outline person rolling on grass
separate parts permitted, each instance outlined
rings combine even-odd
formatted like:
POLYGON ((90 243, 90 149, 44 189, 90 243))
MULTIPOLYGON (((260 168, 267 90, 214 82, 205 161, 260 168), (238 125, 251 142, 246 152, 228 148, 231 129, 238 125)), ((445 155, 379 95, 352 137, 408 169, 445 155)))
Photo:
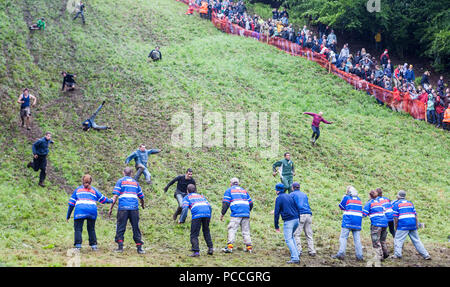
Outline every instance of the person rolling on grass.
POLYGON ((312 116, 313 116, 312 127, 313 132, 310 142, 314 145, 318 139, 320 135, 320 127, 319 129, 320 122, 324 122, 326 124, 331 124, 334 122, 329 122, 325 120, 322 116, 323 116, 323 112, 319 112, 319 114, 318 114, 306 112, 302 113, 304 114, 312 116))
POLYGON ((213 255, 213 243, 211 238, 209 225, 211 216, 211 207, 209 203, 205 197, 197 193, 196 185, 190 184, 187 187, 188 195, 185 196, 183 200, 182 211, 178 224, 183 224, 187 216, 189 208, 191 210, 192 218, 191 224, 190 239, 193 253, 188 256, 195 257, 200 256, 200 253, 198 237, 201 229, 208 248, 207 255, 213 255))
POLYGON ((94 187, 91 186, 92 178, 89 174, 85 174, 82 178, 82 185, 76 188, 73 192, 68 203, 68 210, 66 220, 68 223, 74 209, 74 247, 77 249, 81 249, 82 245, 82 233, 84 221, 87 220, 87 228, 89 239, 89 245, 93 251, 97 251, 97 241, 95 229, 95 224, 97 216, 97 206, 96 202, 99 202, 103 204, 108 204, 112 203, 112 200, 107 198, 94 187))
POLYGON ((298 228, 299 224, 299 211, 292 196, 285 193, 286 187, 282 183, 278 183, 275 187, 275 189, 277 196, 275 203, 274 220, 274 224, 276 232, 280 232, 279 225, 279 219, 280 214, 284 222, 283 228, 284 238, 290 252, 290 260, 286 262, 289 264, 300 264, 300 254, 297 248, 297 245, 294 238, 294 231, 298 228))
POLYGON ((383 192, 381 188, 377 188, 376 190, 378 195, 378 199, 385 209, 385 215, 388 222, 389 231, 393 238, 394 236, 395 238, 395 231, 393 213, 392 206, 392 202, 387 197, 383 197, 383 192))
POLYGON ((373 190, 368 193, 371 199, 367 202, 363 209, 363 217, 369 216, 371 223, 371 237, 376 259, 382 261, 389 256, 386 242, 388 222, 385 213, 385 209, 381 203, 378 195, 377 191, 373 190))
POLYGON ((177 182, 176 190, 174 194, 174 198, 177 200, 178 206, 174 214, 173 215, 173 220, 176 220, 179 214, 181 214, 183 201, 184 198, 187 194, 187 186, 190 184, 196 185, 195 181, 192 176, 193 172, 191 168, 186 169, 186 174, 177 176, 168 183, 164 189, 165 194, 169 188, 176 182, 177 182))
POLYGON ((250 233, 250 213, 253 207, 253 203, 251 198, 247 191, 239 185, 239 179, 233 177, 230 181, 231 187, 226 190, 223 197, 221 215, 220 220, 223 221, 223 218, 229 207, 231 211, 231 218, 227 228, 228 230, 228 238, 227 247, 223 248, 223 253, 232 253, 237 232, 240 226, 244 242, 246 246, 245 252, 252 253, 252 243, 250 233))
POLYGON ((348 186, 346 190, 346 195, 344 195, 339 205, 339 208, 344 211, 342 221, 340 238, 339 239, 340 246, 337 254, 332 256, 332 258, 343 260, 345 258, 346 248, 348 237, 351 231, 353 235, 354 244, 355 248, 356 258, 359 262, 363 260, 363 255, 362 246, 360 238, 360 234, 362 221, 362 203, 359 197, 356 189, 352 186, 348 186))
POLYGON ((91 128, 93 128, 95 130, 106 130, 111 128, 107 126, 100 126, 95 123, 95 118, 105 103, 105 101, 103 101, 102 104, 101 104, 90 118, 86 120, 82 123, 83 129, 83 131, 87 131, 91 128))
POLYGON ((136 174, 134 178, 137 182, 138 181, 142 173, 144 173, 145 179, 147 184, 152 184, 151 177, 151 175, 147 167, 148 157, 151 154, 155 154, 161 152, 161 150, 157 149, 151 149, 147 150, 144 144, 141 144, 138 149, 126 158, 125 163, 126 164, 127 164, 132 160, 134 159, 135 161, 136 174))
POLYGON ((393 210, 394 222, 396 231, 394 241, 394 254, 393 258, 398 259, 402 259, 402 250, 404 242, 407 236, 409 236, 414 246, 420 255, 426 260, 431 260, 431 257, 423 245, 419 237, 418 233, 418 229, 419 225, 415 208, 411 201, 406 200, 406 192, 402 190, 398 191, 397 200, 393 205, 393 210))
POLYGON ((279 168, 278 173, 279 171, 281 179, 280 177, 281 182, 286 188, 290 193, 292 190, 293 176, 295 176, 295 169, 293 161, 291 161, 290 157, 291 157, 290 153, 286 152, 284 155, 284 159, 281 160, 274 163, 272 167, 273 171, 273 176, 276 176, 277 172, 277 168, 279 168))
POLYGON ((27 168, 31 168, 36 172, 40 169, 39 182, 39 186, 45 187, 44 182, 46 177, 47 157, 49 150, 49 144, 55 143, 51 139, 51 132, 46 132, 44 137, 40 139, 33 143, 32 148, 33 156, 33 160, 27 164, 27 168))
POLYGON ((157 61, 162 60, 162 53, 160 51, 160 47, 158 46, 156 46, 155 49, 154 49, 149 53, 148 58, 150 58, 154 61, 157 61))
POLYGON ((294 191, 290 194, 293 198, 296 204, 299 211, 299 225, 294 234, 295 239, 300 256, 301 256, 302 252, 301 240, 300 236, 303 230, 307 241, 308 248, 308 252, 309 256, 313 257, 316 255, 316 251, 314 247, 313 235, 312 226, 312 212, 309 204, 307 195, 300 190, 300 185, 298 182, 294 182, 292 186, 294 191))
POLYGON ((30 94, 29 93, 28 88, 23 89, 23 93, 19 96, 18 101, 21 105, 20 109, 21 125, 23 128, 26 123, 26 126, 27 130, 31 130, 30 123, 31 111, 30 100, 33 100, 32 106, 34 107, 36 104, 36 97, 30 94))
POLYGON ((111 216, 114 205, 118 200, 117 220, 115 242, 119 245, 115 252, 123 252, 124 233, 125 233, 127 223, 129 219, 132 226, 133 235, 133 239, 136 245, 138 254, 145 254, 145 252, 142 248, 143 242, 141 239, 141 232, 139 228, 139 200, 143 210, 145 208, 144 199, 144 195, 141 188, 136 180, 131 177, 132 173, 131 168, 127 167, 123 170, 123 177, 117 181, 113 191, 113 200, 108 213, 109 218, 111 216))
POLYGON ((74 74, 68 74, 68 73, 64 71, 60 74, 63 76, 62 91, 65 92, 69 89, 69 91, 73 91, 75 88, 75 83, 76 83, 74 78, 76 78, 76 75, 74 74))
POLYGON ((30 31, 35 30, 43 30, 44 32, 46 24, 45 21, 45 20, 42 16, 42 18, 38 20, 36 24, 33 24, 29 26, 29 29, 30 31))

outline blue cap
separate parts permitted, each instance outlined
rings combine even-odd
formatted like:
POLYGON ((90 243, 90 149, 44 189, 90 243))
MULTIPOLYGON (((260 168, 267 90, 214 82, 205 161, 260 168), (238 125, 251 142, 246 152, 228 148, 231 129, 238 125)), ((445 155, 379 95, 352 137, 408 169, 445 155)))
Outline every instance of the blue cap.
POLYGON ((298 182, 294 182, 292 185, 293 188, 300 188, 300 184, 298 182))
POLYGON ((277 185, 276 183, 275 190, 278 191, 285 191, 285 187, 282 183, 278 183, 277 185))

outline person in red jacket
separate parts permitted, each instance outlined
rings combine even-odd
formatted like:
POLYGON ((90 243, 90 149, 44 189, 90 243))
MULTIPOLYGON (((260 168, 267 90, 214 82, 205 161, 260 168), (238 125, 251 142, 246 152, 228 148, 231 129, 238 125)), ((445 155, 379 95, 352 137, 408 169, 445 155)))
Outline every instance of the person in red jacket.
POLYGON ((313 116, 312 127, 313 133, 311 139, 311 141, 313 145, 315 144, 320 135, 320 127, 319 129, 320 122, 324 122, 326 124, 332 124, 332 122, 329 122, 327 121, 322 117, 323 113, 321 112, 318 114, 306 112, 302 114, 313 116))

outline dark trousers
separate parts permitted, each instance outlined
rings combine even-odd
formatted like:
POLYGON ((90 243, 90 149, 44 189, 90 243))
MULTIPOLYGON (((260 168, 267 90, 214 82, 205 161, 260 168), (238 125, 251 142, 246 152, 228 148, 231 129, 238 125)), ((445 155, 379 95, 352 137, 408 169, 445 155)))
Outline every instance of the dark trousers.
POLYGON ((74 245, 81 245, 82 243, 82 236, 83 224, 86 219, 87 222, 87 228, 89 240, 89 244, 90 246, 97 245, 97 240, 95 230, 95 224, 96 220, 92 219, 87 219, 82 218, 84 219, 75 219, 74 222, 74 229, 75 233, 74 238, 74 245))
POLYGON ((39 181, 41 183, 43 183, 46 177, 47 158, 47 156, 45 155, 38 155, 38 157, 33 159, 31 166, 36 173, 39 169, 40 170, 39 181))
POLYGON ((395 236, 395 228, 394 221, 389 221, 388 224, 389 232, 394 238, 395 236))
POLYGON ((199 245, 199 241, 198 239, 200 231, 200 228, 202 228, 204 238, 208 247, 209 248, 213 248, 213 245, 210 233, 209 225, 210 221, 210 218, 205 217, 201 218, 193 219, 191 223, 191 228, 190 239, 192 247, 192 251, 196 252, 200 252, 199 245))
POLYGON ((77 19, 81 14, 82 22, 85 23, 84 12, 85 11, 81 11, 77 12, 75 18, 74 16, 73 20, 77 19))
POLYGON ((320 129, 319 127, 311 126, 313 131, 312 138, 315 138, 316 141, 320 136, 320 129))
POLYGON ((129 219, 132 226, 133 235, 133 239, 137 245, 142 245, 143 243, 141 239, 141 233, 139 227, 139 210, 119 210, 117 213, 117 222, 116 231, 115 242, 119 243, 123 243, 124 239, 124 233, 125 233, 128 220, 129 219))
POLYGON ((443 124, 443 121, 444 113, 437 113, 436 111, 436 123, 434 123, 440 126, 444 125, 443 124))

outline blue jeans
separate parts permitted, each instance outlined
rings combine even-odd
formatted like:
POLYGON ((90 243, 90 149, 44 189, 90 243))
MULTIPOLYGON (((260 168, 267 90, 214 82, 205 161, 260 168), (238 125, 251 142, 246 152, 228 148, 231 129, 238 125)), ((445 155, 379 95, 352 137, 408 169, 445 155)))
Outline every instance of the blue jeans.
POLYGON ((352 232, 354 241, 356 257, 361 260, 363 257, 362 247, 360 239, 360 230, 354 230, 346 228, 342 228, 341 231, 339 242, 340 242, 340 247, 338 253, 336 255, 341 257, 345 256, 347 242, 348 236, 349 238, 350 230, 352 232))
POLYGON ((147 183, 149 183, 151 179, 151 175, 148 169, 148 168, 143 165, 139 164, 141 165, 136 165, 136 167, 137 171, 134 179, 137 181, 138 181, 142 173, 144 173, 145 179, 147 183))
POLYGON ((292 219, 294 220, 285 221, 283 226, 283 230, 285 241, 290 251, 291 257, 290 257, 292 261, 298 261, 300 260, 296 242, 295 241, 294 237, 294 233, 297 228, 299 224, 299 219, 292 219))
POLYGON ((420 240, 417 230, 397 230, 395 234, 394 243, 394 252, 395 256, 400 257, 402 257, 402 249, 404 242, 406 238, 408 234, 410 238, 417 251, 418 251, 421 256, 425 258, 429 256, 429 254, 425 248, 420 240))
POLYGON ((311 126, 313 131, 312 138, 315 138, 317 140, 319 138, 320 134, 320 129, 319 127, 311 126))

